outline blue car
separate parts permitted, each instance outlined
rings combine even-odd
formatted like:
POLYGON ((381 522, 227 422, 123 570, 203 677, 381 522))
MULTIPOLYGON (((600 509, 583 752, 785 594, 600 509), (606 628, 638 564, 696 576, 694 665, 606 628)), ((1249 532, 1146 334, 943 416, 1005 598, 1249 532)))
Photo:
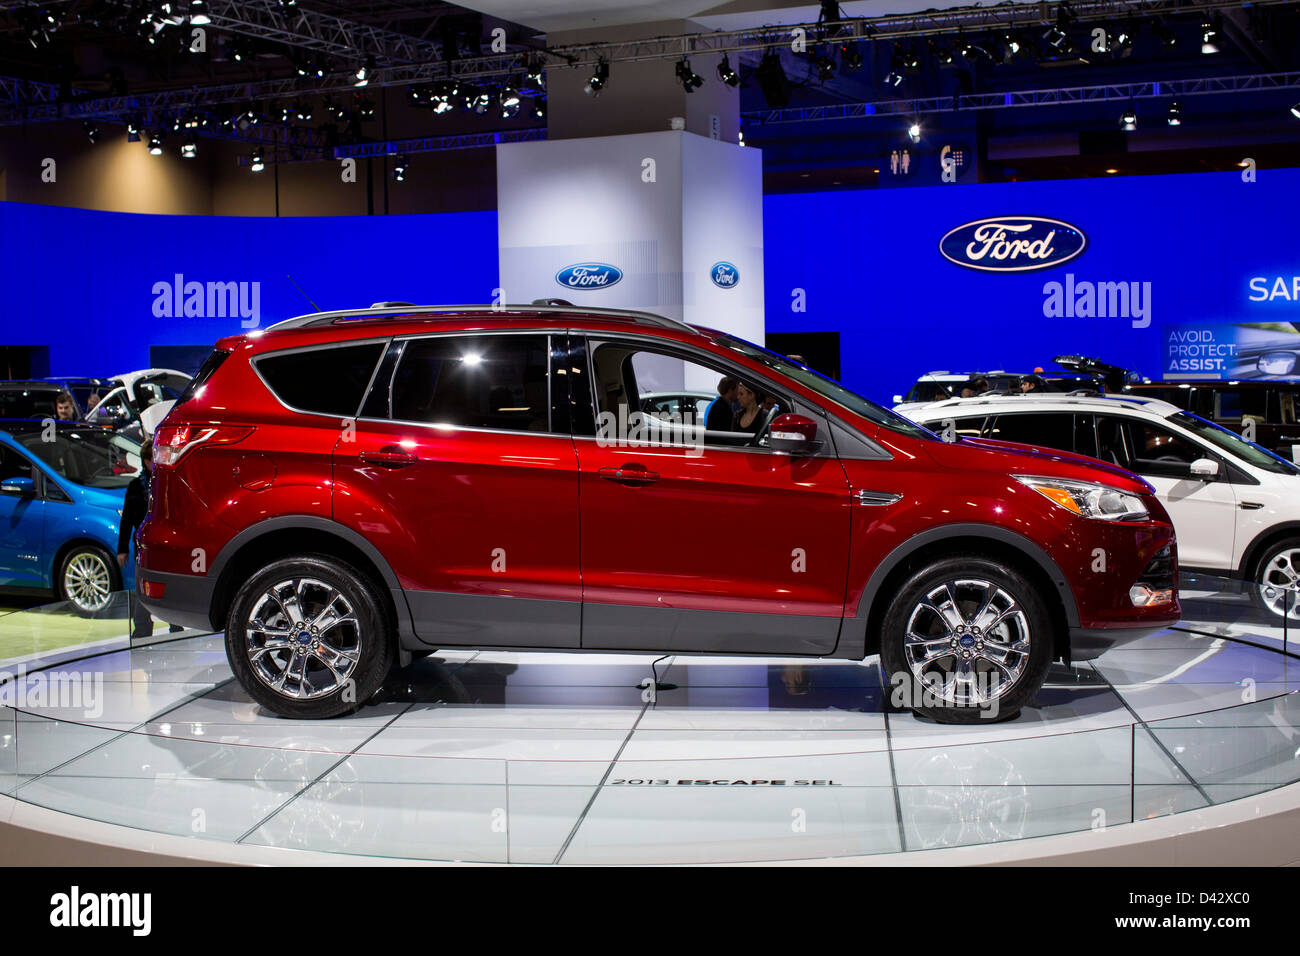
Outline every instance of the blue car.
POLYGON ((133 586, 131 563, 120 569, 116 555, 125 488, 141 468, 139 443, 85 423, 0 419, 0 590, 23 594, 48 595, 70 602, 77 612, 90 617, 108 606, 113 591, 133 586))

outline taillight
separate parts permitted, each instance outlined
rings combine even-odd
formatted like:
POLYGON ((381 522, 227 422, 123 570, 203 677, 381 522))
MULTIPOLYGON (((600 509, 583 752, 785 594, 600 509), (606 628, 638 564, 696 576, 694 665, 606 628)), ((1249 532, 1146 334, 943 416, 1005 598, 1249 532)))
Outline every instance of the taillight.
POLYGON ((231 444, 242 440, 254 430, 251 426, 215 425, 207 424, 189 424, 183 425, 158 427, 154 433, 153 458, 155 467, 171 467, 176 465, 184 455, 199 445, 231 444))

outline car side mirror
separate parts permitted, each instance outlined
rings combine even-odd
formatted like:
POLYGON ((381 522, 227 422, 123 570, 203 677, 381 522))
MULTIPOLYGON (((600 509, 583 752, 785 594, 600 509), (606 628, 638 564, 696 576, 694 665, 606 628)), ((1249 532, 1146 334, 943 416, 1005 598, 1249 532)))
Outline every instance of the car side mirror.
POLYGON ((792 413, 779 414, 772 422, 769 431, 769 447, 774 450, 794 455, 810 455, 816 452, 820 445, 816 438, 817 423, 808 417, 792 413))
POLYGON ((0 484, 0 492, 25 497, 35 496, 35 483, 32 478, 15 476, 3 480, 0 484))
POLYGON ((1217 477, 1220 471, 1220 465, 1217 461, 1207 458, 1201 458, 1192 462, 1190 466, 1190 471, 1192 476, 1206 480, 1217 477))

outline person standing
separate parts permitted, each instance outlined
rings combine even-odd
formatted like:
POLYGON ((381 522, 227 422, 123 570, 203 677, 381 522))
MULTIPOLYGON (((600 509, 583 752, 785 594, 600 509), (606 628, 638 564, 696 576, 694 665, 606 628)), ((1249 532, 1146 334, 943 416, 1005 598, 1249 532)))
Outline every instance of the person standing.
MULTIPOLYGON (((147 439, 140 449, 141 471, 127 486, 123 505, 117 552, 118 563, 124 570, 130 557, 130 548, 134 533, 147 514, 149 501, 149 488, 152 476, 153 450, 152 439, 147 439)), ((153 632, 153 618, 139 599, 132 596, 132 615, 131 638, 151 637, 153 632)), ((168 630, 176 632, 184 629, 172 624, 168 630)))

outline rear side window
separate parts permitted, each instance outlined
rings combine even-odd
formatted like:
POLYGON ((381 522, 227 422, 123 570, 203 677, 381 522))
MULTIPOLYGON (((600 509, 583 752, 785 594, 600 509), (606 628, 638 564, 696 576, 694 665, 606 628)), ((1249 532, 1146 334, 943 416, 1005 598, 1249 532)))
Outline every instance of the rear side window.
POLYGON ((1074 435, 1074 416, 1070 413, 1039 412, 1021 414, 999 415, 987 437, 994 439, 1068 451, 1073 451, 1074 435))
POLYGON ((176 401, 176 405, 182 404, 194 397, 213 375, 229 355, 228 351, 214 349, 204 361, 194 377, 190 381, 176 401))
POLYGON ((508 335, 446 336, 408 341, 392 382, 392 416, 394 420, 513 431, 546 432, 549 428, 549 348, 547 335, 508 335))
POLYGON ((255 361, 256 368, 273 393, 286 405, 297 410, 340 416, 355 415, 384 347, 382 341, 354 345, 326 347, 269 355, 255 361))

